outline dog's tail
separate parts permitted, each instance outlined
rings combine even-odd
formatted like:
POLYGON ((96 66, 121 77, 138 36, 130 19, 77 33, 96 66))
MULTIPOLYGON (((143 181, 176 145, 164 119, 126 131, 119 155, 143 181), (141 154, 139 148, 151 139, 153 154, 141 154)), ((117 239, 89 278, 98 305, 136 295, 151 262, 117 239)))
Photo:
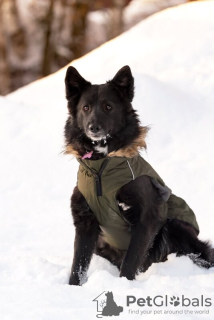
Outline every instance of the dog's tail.
POLYGON ((208 269, 212 267, 214 267, 214 249, 210 247, 210 246, 207 242, 207 245, 206 252, 197 253, 193 254, 195 253, 188 254, 189 258, 197 265, 200 267, 203 267, 208 269))
POLYGON ((198 239, 198 231, 191 226, 191 225, 179 220, 175 219, 168 219, 164 226, 157 235, 152 246, 149 251, 146 259, 140 267, 139 270, 141 272, 145 272, 153 262, 163 262, 167 260, 167 256, 171 253, 176 253, 177 256, 187 255, 194 263, 200 267, 208 268, 214 267, 214 250, 208 242, 202 241, 198 239))
POLYGON ((177 255, 187 255, 194 263, 200 267, 209 268, 214 267, 214 250, 208 241, 202 241, 198 239, 197 234, 193 230, 191 226, 185 225, 180 222, 173 220, 169 223, 168 228, 168 234, 171 244, 173 244, 173 251, 177 253, 177 255))

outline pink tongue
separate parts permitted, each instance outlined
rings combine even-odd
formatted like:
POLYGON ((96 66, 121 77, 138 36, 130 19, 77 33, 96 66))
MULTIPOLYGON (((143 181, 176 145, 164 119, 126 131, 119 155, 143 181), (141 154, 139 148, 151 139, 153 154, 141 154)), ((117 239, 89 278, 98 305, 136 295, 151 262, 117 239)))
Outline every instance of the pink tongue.
POLYGON ((84 155, 83 155, 82 159, 91 158, 93 153, 93 151, 89 152, 84 155))

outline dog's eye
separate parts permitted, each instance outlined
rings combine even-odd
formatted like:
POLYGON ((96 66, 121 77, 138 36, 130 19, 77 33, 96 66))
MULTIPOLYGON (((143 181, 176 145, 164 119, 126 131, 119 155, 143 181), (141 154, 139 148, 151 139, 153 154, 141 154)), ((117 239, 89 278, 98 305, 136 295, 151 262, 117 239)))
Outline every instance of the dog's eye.
POLYGON ((89 106, 85 105, 84 107, 83 105, 83 111, 89 111, 90 107, 89 109, 89 106))
POLYGON ((107 111, 113 110, 111 109, 113 108, 109 105, 106 105, 106 107, 105 107, 107 111))

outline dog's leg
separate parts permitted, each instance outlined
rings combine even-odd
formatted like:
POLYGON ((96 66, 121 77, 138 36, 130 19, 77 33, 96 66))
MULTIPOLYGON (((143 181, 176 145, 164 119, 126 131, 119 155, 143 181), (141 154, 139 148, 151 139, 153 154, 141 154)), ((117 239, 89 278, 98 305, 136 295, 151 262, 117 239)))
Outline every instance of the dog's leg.
POLYGON ((72 196, 71 201, 71 206, 74 223, 76 230, 74 246, 74 254, 73 261, 69 283, 71 285, 80 285, 85 282, 90 261, 95 248, 96 242, 98 238, 99 232, 99 226, 95 216, 89 207, 85 199, 76 187, 72 196))
POLYGON ((144 268, 143 265, 147 262, 146 257, 149 249, 152 245, 156 234, 157 234, 158 230, 158 228, 154 226, 150 227, 150 228, 143 225, 144 224, 138 223, 133 229, 130 244, 122 264, 120 272, 120 277, 121 277, 125 276, 127 279, 132 280, 134 279, 137 272, 138 272, 139 268, 144 268))
POLYGON ((124 203, 130 208, 123 213, 125 217, 132 225, 132 234, 129 246, 121 266, 120 277, 125 276, 128 280, 133 280, 139 268, 143 268, 146 263, 146 259, 148 252, 152 245, 156 236, 164 222, 161 218, 161 212, 166 207, 158 192, 152 183, 150 178, 146 176, 143 176, 138 178, 121 188, 117 196, 119 203, 124 203))

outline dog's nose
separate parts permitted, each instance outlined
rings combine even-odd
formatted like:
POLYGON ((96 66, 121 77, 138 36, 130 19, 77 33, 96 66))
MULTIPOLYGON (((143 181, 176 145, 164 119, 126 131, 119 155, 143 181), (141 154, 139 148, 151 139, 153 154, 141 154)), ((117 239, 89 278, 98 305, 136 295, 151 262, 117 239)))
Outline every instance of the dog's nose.
POLYGON ((93 133, 97 133, 101 130, 101 126, 96 124, 90 124, 89 126, 89 130, 93 133))

